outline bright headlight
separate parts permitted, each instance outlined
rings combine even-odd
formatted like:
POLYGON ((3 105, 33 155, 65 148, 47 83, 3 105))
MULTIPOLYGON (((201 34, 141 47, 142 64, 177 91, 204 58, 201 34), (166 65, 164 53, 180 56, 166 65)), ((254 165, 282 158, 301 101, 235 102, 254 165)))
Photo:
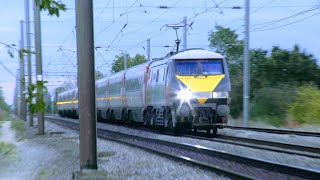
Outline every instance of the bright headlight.
POLYGON ((217 92, 213 92, 212 95, 213 98, 217 98, 218 97, 218 93, 217 92))
POLYGON ((212 97, 215 98, 228 98, 229 97, 229 93, 227 92, 212 92, 212 97))
POLYGON ((187 101, 189 101, 192 97, 192 92, 187 89, 182 89, 178 92, 177 96, 180 100, 187 101))

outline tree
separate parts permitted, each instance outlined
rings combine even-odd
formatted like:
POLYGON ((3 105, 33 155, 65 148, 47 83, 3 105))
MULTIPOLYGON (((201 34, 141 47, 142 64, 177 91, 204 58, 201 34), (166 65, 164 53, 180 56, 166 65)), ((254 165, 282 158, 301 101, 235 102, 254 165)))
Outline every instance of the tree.
POLYGON ((124 56, 125 56, 126 56, 127 60, 127 67, 129 68, 142 63, 147 62, 147 60, 144 55, 136 54, 136 56, 132 58, 131 58, 129 54, 125 54, 121 56, 115 56, 115 59, 112 65, 111 69, 112 73, 120 72, 118 71, 124 70, 124 56))
POLYGON ((104 77, 103 73, 99 71, 95 71, 95 79, 98 80, 104 77))
POLYGON ((10 110, 10 106, 6 103, 4 98, 3 93, 2 87, 0 87, 0 111, 3 110, 9 112, 10 110))
MULTIPOLYGON (((260 99, 263 96, 268 99, 268 92, 275 91, 274 102, 279 102, 275 99, 282 97, 278 91, 284 88, 295 88, 302 85, 310 83, 316 83, 320 88, 320 69, 315 58, 311 54, 301 51, 299 46, 295 45, 292 50, 286 50, 276 46, 271 49, 271 51, 260 49, 254 49, 250 50, 250 71, 251 75, 250 82, 251 89, 250 90, 250 97, 257 106, 263 107, 263 102, 254 97, 258 95, 260 99), (270 88, 268 89, 262 89, 264 88, 270 88)), ((238 117, 242 110, 242 103, 243 81, 242 68, 243 60, 242 56, 243 52, 243 41, 238 39, 238 35, 231 29, 216 25, 214 30, 209 33, 209 37, 210 47, 214 49, 217 52, 222 54, 226 59, 228 64, 231 82, 232 91, 231 92, 231 115, 234 117, 238 117)))
POLYGON ((238 36, 235 32, 228 28, 223 28, 222 26, 216 25, 215 30, 210 32, 208 39, 210 43, 210 47, 225 57, 229 68, 229 72, 231 81, 231 89, 232 87, 231 96, 232 100, 230 105, 231 111, 231 115, 234 117, 238 117, 242 110, 242 97, 243 87, 242 68, 242 64, 243 60, 242 56, 243 52, 243 40, 238 40, 238 36))
POLYGON ((234 31, 229 28, 223 28, 222 26, 216 25, 215 26, 215 31, 211 31, 209 34, 209 40, 211 49, 212 48, 217 52, 225 56, 226 59, 229 65, 234 64, 241 64, 241 57, 243 53, 243 40, 238 40, 238 36, 234 31))
POLYGON ((50 0, 35 0, 36 3, 39 4, 40 10, 42 11, 46 11, 46 10, 48 11, 50 16, 56 15, 55 16, 59 17, 60 13, 60 11, 66 11, 66 7, 65 4, 61 3, 60 1, 50 0))
POLYGON ((311 85, 305 85, 301 87, 300 87, 298 92, 298 96, 296 98, 294 103, 290 105, 289 112, 289 113, 293 115, 294 120, 303 123, 307 123, 320 124, 319 118, 320 116, 320 110, 319 112, 320 106, 320 91, 317 86, 311 85))
POLYGON ((313 82, 319 85, 319 73, 318 73, 320 69, 316 62, 316 59, 311 55, 304 52, 301 52, 299 46, 295 45, 292 51, 286 50, 276 46, 272 48, 271 52, 270 57, 266 57, 267 51, 260 51, 260 56, 256 53, 255 55, 251 53, 252 77, 257 78, 259 81, 265 83, 261 86, 272 86, 274 87, 280 84, 288 84, 294 86, 298 85, 299 86, 313 82))
POLYGON ((282 85, 278 87, 265 87, 258 89, 254 92, 254 95, 251 101, 251 111, 252 111, 251 115, 253 119, 257 119, 262 120, 274 125, 281 125, 285 124, 285 119, 289 106, 290 103, 292 103, 294 98, 296 94, 296 89, 285 85, 282 85))
MULTIPOLYGON (((47 91, 47 87, 44 85, 48 82, 44 81, 37 81, 36 84, 31 84, 28 88, 28 97, 25 101, 29 103, 30 113, 45 112, 46 110, 46 104, 43 97, 45 91, 47 91), (34 105, 33 102, 33 98, 36 98, 36 102, 34 105)), ((60 13, 60 11, 66 11, 66 7, 65 4, 61 3, 60 1, 50 0, 34 0, 37 5, 39 6, 41 12, 42 11, 48 11, 50 16, 54 16, 59 17, 60 13)), ((19 54, 20 58, 22 58, 24 54, 28 54, 32 53, 27 50, 23 49, 19 50, 19 54)))

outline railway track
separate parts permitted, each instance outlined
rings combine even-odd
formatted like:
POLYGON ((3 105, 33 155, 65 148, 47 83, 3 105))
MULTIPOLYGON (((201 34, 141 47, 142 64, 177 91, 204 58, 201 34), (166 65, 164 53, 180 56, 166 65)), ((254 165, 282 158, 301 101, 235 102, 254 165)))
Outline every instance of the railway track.
POLYGON ((308 146, 297 145, 293 144, 270 141, 268 141, 259 139, 255 139, 239 137, 223 135, 217 135, 217 137, 213 138, 206 138, 207 134, 205 133, 197 133, 193 135, 189 133, 189 134, 182 136, 198 139, 206 140, 215 142, 231 144, 246 147, 271 151, 282 153, 298 155, 303 156, 314 158, 320 158, 320 148, 308 146))
MULTIPOLYGON (((312 169, 310 169, 277 163, 260 159, 245 157, 234 154, 216 150, 201 146, 182 143, 177 143, 154 139, 122 133, 99 128, 97 130, 97 135, 102 138, 122 143, 139 148, 171 158, 203 167, 223 175, 231 178, 242 179, 320 179, 320 171, 312 169)), ((51 117, 51 121, 73 129, 78 130, 79 126, 76 122, 64 121, 60 119, 58 121, 51 117)))
POLYGON ((236 126, 227 126, 226 128, 238 130, 245 130, 261 132, 269 133, 280 134, 292 134, 294 135, 305 136, 320 137, 320 133, 316 132, 298 131, 293 130, 277 129, 259 128, 244 127, 236 126))
MULTIPOLYGON (((191 132, 187 132, 179 135, 179 136, 190 137, 188 138, 198 139, 216 142, 235 145, 257 149, 266 150, 281 153, 304 156, 312 158, 320 158, 320 148, 316 147, 299 145, 279 142, 258 139, 239 137, 223 135, 218 135, 214 137, 208 137, 207 133, 197 131, 197 133, 191 132)), ((129 126, 125 124, 121 124, 121 126, 133 129, 145 131, 153 133, 168 135, 176 135, 172 132, 165 131, 158 129, 152 129, 144 127, 129 126)), ((119 124, 110 123, 111 125, 115 125, 119 126, 119 124)))

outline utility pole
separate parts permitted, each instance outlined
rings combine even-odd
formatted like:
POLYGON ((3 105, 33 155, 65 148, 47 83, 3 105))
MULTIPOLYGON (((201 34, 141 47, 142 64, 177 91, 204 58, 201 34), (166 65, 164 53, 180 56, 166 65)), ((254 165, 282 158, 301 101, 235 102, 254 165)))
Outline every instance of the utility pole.
MULTIPOLYGON (((41 42, 41 23, 40 14, 39 1, 34 1, 34 15, 35 35, 35 40, 36 60, 36 70, 37 78, 36 76, 37 82, 38 85, 38 82, 43 81, 42 72, 42 61, 41 42)), ((38 115, 38 128, 39 132, 38 133, 39 135, 43 135, 45 133, 44 118, 44 114, 43 112, 39 112, 38 115)), ((43 91, 38 89, 38 93, 42 94, 39 96, 41 97, 37 97, 38 99, 36 100, 43 100, 43 91)))
MULTIPOLYGON (((30 14, 29 10, 30 10, 29 4, 30 4, 29 0, 25 0, 25 12, 26 30, 26 43, 27 51, 30 52, 31 51, 30 46, 31 46, 30 39, 30 14)), ((28 53, 27 57, 28 67, 28 87, 30 88, 32 84, 31 60, 31 55, 32 54, 28 53)), ((30 102, 29 105, 29 125, 32 126, 33 126, 33 115, 30 110, 30 102)))
MULTIPOLYGON (((18 116, 20 116, 20 112, 19 101, 19 92, 20 94, 19 89, 19 80, 20 78, 16 78, 15 94, 14 98, 15 100, 14 99, 15 105, 15 114, 18 116)), ((20 72, 19 71, 21 70, 17 70, 17 77, 19 77, 20 72)))
POLYGON ((249 4, 250 6, 249 0, 246 0, 245 3, 245 29, 244 48, 244 64, 243 73, 244 77, 243 82, 243 125, 244 127, 248 127, 248 122, 250 118, 250 63, 249 44, 249 4))
POLYGON ((184 50, 188 49, 187 48, 187 17, 185 16, 183 21, 184 25, 183 41, 184 42, 183 47, 184 50))
POLYGON ((80 169, 97 169, 97 148, 96 119, 95 88, 94 45, 93 17, 93 4, 92 0, 75 0, 76 8, 77 53, 78 69, 78 85, 79 107, 80 143, 80 169))
POLYGON ((127 68, 127 58, 126 54, 122 52, 124 59, 124 70, 128 69, 127 68))
MULTIPOLYGON (((21 102, 20 100, 21 106, 21 116, 20 118, 25 121, 26 121, 26 109, 25 92, 25 78, 24 55, 20 53, 19 52, 20 64, 20 96, 21 102)), ((21 35, 20 46, 20 51, 24 49, 24 22, 22 19, 20 22, 20 31, 21 35)))
POLYGON ((147 60, 150 61, 150 39, 147 39, 147 60))

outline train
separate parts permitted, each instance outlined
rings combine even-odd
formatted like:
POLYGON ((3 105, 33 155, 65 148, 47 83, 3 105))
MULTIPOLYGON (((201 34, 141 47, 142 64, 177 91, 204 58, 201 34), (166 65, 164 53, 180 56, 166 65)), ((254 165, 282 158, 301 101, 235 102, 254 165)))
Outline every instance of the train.
MULTIPOLYGON (((120 122, 130 124, 139 124, 170 129, 191 130, 197 131, 204 130, 208 133, 216 134, 218 129, 225 127, 227 123, 230 110, 229 106, 231 98, 230 97, 231 88, 228 67, 225 59, 222 55, 212 51, 201 49, 190 49, 166 55, 166 57, 146 62, 110 75, 96 81, 96 103, 97 121, 104 122, 120 122)), ((63 117, 73 118, 77 118, 79 114, 78 103, 78 89, 76 88, 58 94, 57 106, 58 114, 63 117)))

